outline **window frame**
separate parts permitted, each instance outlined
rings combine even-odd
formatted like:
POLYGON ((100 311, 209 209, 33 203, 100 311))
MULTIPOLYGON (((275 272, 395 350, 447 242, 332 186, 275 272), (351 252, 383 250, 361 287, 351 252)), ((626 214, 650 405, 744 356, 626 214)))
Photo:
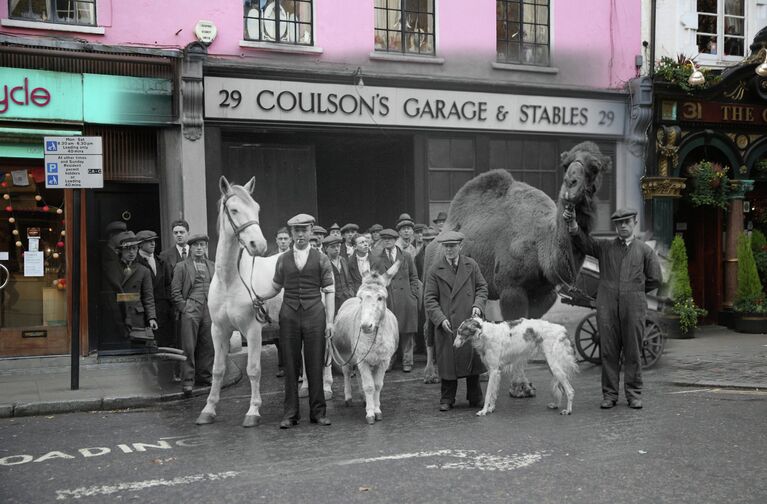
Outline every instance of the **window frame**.
POLYGON ((535 0, 496 0, 496 62, 501 64, 522 65, 533 67, 551 67, 552 42, 552 16, 553 0, 547 0, 547 4, 540 4, 535 0), (531 23, 536 34, 533 42, 525 42, 523 26, 531 23), (508 16, 505 15, 510 5, 519 6, 519 20, 515 22, 508 20, 508 16), (519 27, 518 33, 522 34, 518 42, 514 42, 508 36, 510 25, 519 27), (537 35, 538 27, 547 27, 546 43, 537 42, 537 35), (547 18, 545 23, 538 22, 538 7, 545 7, 547 11, 547 18), (546 48, 545 62, 537 62, 536 49, 540 47, 546 48), (519 45, 519 58, 509 57, 509 47, 515 43, 519 45), (525 22, 525 6, 534 10, 533 23, 525 22), (523 54, 526 46, 532 46, 533 61, 525 61, 523 54), (498 27, 500 22, 506 23, 507 38, 500 38, 498 27), (503 5, 504 18, 499 18, 499 4, 503 5), (499 47, 500 43, 504 43, 504 54, 499 47))
POLYGON ((749 3, 747 0, 743 0, 743 16, 725 14, 726 0, 717 0, 716 25, 717 34, 711 34, 708 32, 701 32, 699 25, 699 16, 704 15, 714 16, 710 13, 697 11, 697 0, 695 1, 696 28, 693 32, 693 43, 698 55, 696 60, 704 64, 728 64, 741 61, 748 55, 748 25, 749 3), (704 53, 699 51, 698 38, 699 34, 703 35, 716 36, 717 54, 704 53), (743 36, 734 36, 725 34, 725 18, 733 17, 741 20, 743 27, 743 36), (724 55, 724 48, 726 43, 725 38, 737 38, 742 40, 743 55, 724 55))
POLYGON ((248 44, 270 44, 275 46, 305 48, 315 47, 316 40, 315 27, 316 14, 315 11, 315 0, 300 0, 299 4, 309 4, 309 22, 300 22, 281 19, 280 13, 281 5, 284 0, 280 0, 268 1, 265 6, 278 4, 278 9, 275 10, 274 24, 275 34, 278 35, 282 32, 281 25, 284 23, 288 31, 293 24, 296 28, 303 25, 308 25, 309 29, 310 41, 306 43, 296 40, 275 40, 264 38, 264 17, 262 12, 259 17, 249 17, 245 9, 246 1, 252 5, 253 2, 259 2, 259 0, 243 0, 243 24, 242 41, 248 44), (258 20, 259 24, 258 33, 260 38, 251 38, 248 28, 248 24, 249 20, 258 20))
MULTIPOLYGON (((56 8, 56 0, 44 0, 47 8, 51 15, 51 19, 47 20, 39 18, 13 15, 11 2, 14 0, 7 0, 8 10, 8 19, 25 22, 39 23, 43 23, 47 25, 60 25, 80 27, 98 27, 98 0, 74 0, 75 8, 79 2, 92 5, 93 13, 93 18, 92 23, 86 23, 70 21, 58 18, 58 11, 56 8)), ((32 0, 20 0, 28 5, 30 4, 32 0)))
POLYGON ((383 55, 397 55, 407 57, 437 58, 437 52, 438 37, 437 30, 437 0, 425 0, 427 3, 426 11, 415 10, 410 10, 406 9, 405 0, 400 0, 399 15, 400 20, 408 13, 412 13, 417 15, 424 14, 428 17, 430 15, 432 19, 432 32, 425 31, 422 36, 427 38, 431 37, 432 43, 432 48, 431 52, 422 52, 419 47, 419 51, 410 51, 406 50, 406 44, 402 42, 409 36, 414 36, 417 32, 407 32, 401 21, 399 30, 389 28, 388 21, 388 14, 398 10, 393 8, 388 7, 388 0, 383 0, 385 7, 379 7, 373 1, 373 33, 374 37, 373 50, 372 54, 383 55), (400 37, 400 49, 393 49, 389 47, 389 33, 398 33, 400 37), (379 32, 384 32, 386 35, 386 48, 378 48, 376 41, 379 32), (383 27, 378 27, 377 22, 377 17, 379 12, 383 12, 387 18, 387 24, 383 27))

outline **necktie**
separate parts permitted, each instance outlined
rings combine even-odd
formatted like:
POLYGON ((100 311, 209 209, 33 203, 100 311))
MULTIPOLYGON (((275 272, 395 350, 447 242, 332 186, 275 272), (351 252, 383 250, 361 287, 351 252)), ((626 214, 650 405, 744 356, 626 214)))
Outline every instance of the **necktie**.
POLYGON ((387 250, 390 262, 393 263, 394 261, 394 255, 392 250, 387 250))
POLYGON ((457 259, 451 262, 451 263, 454 273, 457 273, 458 265, 457 259))
POLYGON ((181 256, 182 260, 185 260, 187 258, 187 254, 186 247, 184 247, 183 249, 182 247, 182 252, 181 256))

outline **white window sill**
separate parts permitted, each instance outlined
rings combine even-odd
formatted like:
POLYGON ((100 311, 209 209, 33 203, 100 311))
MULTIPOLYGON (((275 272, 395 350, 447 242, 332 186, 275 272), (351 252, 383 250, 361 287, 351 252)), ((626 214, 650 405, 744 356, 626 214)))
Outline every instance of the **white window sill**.
POLYGON ((15 19, 0 19, 0 25, 7 27, 11 27, 32 29, 53 31, 57 31, 81 33, 102 35, 105 34, 105 28, 102 26, 89 26, 59 23, 54 23, 31 21, 27 21, 15 19))
POLYGON ((496 62, 492 62, 492 68, 494 69, 508 71, 517 71, 534 73, 557 74, 559 71, 557 67, 538 66, 506 63, 496 62))
POLYGON ((323 53, 323 49, 321 47, 291 44, 287 43, 277 43, 261 42, 245 40, 241 40, 238 45, 241 47, 276 52, 298 54, 319 54, 323 53))
POLYGON ((369 58, 372 60, 409 63, 430 64, 441 65, 445 62, 444 58, 432 56, 423 56, 411 55, 400 53, 391 53, 376 51, 374 51, 369 54, 369 58))

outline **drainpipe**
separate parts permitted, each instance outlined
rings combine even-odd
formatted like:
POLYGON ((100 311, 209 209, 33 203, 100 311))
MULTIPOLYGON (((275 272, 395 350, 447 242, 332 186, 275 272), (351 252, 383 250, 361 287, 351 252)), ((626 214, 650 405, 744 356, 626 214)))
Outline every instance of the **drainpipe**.
POLYGON ((657 0, 651 0, 651 24, 650 57, 649 74, 650 78, 654 78, 654 63, 655 59, 656 37, 656 18, 657 0))

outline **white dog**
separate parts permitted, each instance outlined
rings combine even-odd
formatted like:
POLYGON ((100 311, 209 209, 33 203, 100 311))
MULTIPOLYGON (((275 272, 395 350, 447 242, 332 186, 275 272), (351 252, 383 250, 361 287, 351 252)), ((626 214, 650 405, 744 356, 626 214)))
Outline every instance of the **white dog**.
POLYGON ((537 319, 522 319, 497 323, 484 321, 479 318, 470 318, 461 323, 456 333, 454 345, 457 349, 469 341, 480 356, 489 373, 489 379, 486 391, 483 409, 476 413, 479 417, 494 412, 502 371, 511 371, 513 366, 524 365, 537 349, 541 348, 552 374, 552 393, 556 401, 547 406, 552 409, 560 408, 563 394, 568 398, 566 408, 560 411, 562 415, 571 415, 574 390, 570 382, 572 377, 579 370, 572 344, 568 337, 566 328, 560 325, 537 319))

